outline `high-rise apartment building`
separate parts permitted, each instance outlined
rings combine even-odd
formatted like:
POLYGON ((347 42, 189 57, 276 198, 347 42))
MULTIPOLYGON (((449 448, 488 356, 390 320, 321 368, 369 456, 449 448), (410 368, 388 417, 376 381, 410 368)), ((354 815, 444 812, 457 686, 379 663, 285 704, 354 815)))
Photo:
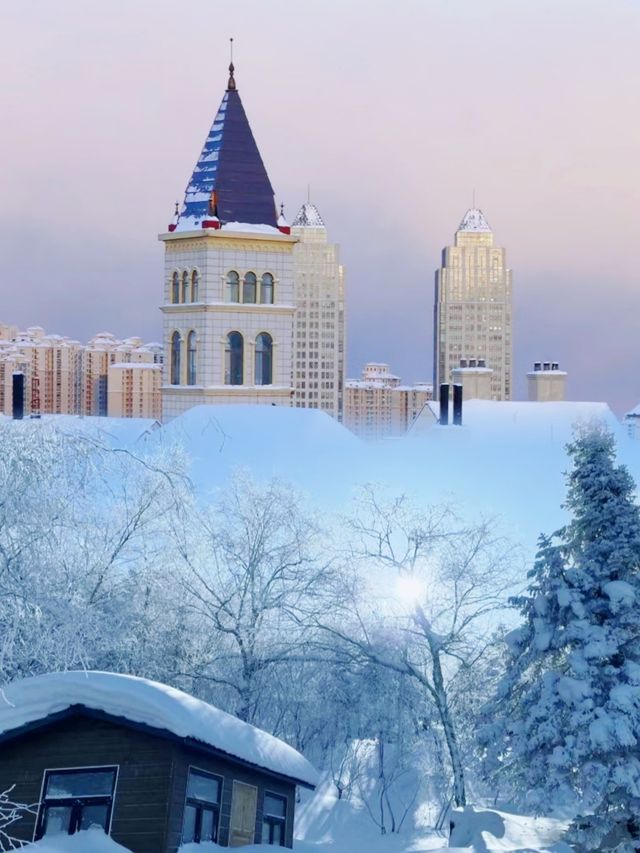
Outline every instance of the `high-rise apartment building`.
POLYGON ((491 398, 497 400, 510 400, 512 393, 512 272, 506 267, 506 249, 494 246, 493 234, 481 210, 472 207, 465 215, 455 235, 454 245, 444 248, 441 268, 436 271, 434 315, 434 388, 436 395, 440 384, 452 381, 451 370, 470 363, 482 363, 492 370, 490 389, 491 398))
POLYGON ((294 295, 296 308, 294 326, 294 400, 297 407, 317 408, 327 412, 340 421, 343 417, 345 334, 344 280, 343 268, 339 262, 338 247, 328 241, 327 229, 316 206, 308 202, 303 204, 293 223, 292 234, 297 240, 293 250, 294 295))
POLYGON ((159 344, 144 344, 140 338, 134 337, 121 341, 110 333, 99 333, 86 344, 58 335, 48 334, 38 325, 22 332, 7 326, 0 326, 6 337, 0 338, 0 412, 10 415, 13 409, 12 378, 14 372, 22 372, 25 378, 25 409, 27 414, 79 414, 83 415, 161 418, 160 394, 162 349, 159 344))
POLYGON ((388 364, 368 363, 363 370, 361 380, 348 379, 345 384, 345 403, 344 424, 361 438, 374 439, 399 436, 405 434, 426 403, 433 399, 433 389, 430 383, 418 383, 412 386, 402 386, 400 377, 391 374, 388 364))

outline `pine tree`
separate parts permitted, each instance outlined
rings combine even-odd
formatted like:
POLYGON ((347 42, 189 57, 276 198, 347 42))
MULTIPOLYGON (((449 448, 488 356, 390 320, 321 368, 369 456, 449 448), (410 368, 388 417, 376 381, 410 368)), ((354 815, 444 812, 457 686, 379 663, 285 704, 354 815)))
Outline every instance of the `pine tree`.
POLYGON ((576 816, 569 837, 580 850, 613 850, 623 853, 640 849, 640 511, 634 500, 635 484, 626 468, 615 464, 615 444, 612 435, 599 426, 582 429, 568 448, 573 461, 565 507, 572 513, 570 522, 550 537, 542 537, 526 594, 515 600, 525 623, 508 637, 511 661, 488 716, 493 722, 485 727, 483 738, 495 767, 515 788, 522 802, 540 813, 561 805, 571 806, 576 816))

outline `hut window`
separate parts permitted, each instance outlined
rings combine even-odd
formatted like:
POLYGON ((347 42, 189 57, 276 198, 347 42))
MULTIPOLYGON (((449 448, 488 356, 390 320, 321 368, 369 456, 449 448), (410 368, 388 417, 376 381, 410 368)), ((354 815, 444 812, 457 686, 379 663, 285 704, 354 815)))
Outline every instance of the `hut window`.
POLYGON ((117 770, 116 766, 110 767, 50 770, 44 772, 43 796, 38 817, 36 838, 64 834, 70 835, 95 825, 101 826, 105 832, 109 832, 117 770))
POLYGON ((264 797, 263 816, 262 843, 272 845, 281 846, 285 846, 286 802, 286 798, 278 795, 266 792, 264 797))
POLYGON ((222 780, 221 778, 190 767, 188 778, 183 824, 182 843, 216 842, 217 840, 222 780))

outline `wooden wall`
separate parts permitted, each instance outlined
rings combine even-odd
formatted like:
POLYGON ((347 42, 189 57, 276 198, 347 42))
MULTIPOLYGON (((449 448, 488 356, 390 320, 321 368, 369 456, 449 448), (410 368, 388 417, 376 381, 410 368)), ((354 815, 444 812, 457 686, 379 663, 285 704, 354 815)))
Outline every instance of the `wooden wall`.
MULTIPOLYGON (((262 832, 262 810, 265 790, 287 798, 286 845, 292 847, 295 800, 295 786, 252 768, 122 725, 99 719, 77 715, 54 723, 45 729, 32 732, 0 745, 0 792, 16 784, 12 795, 17 802, 39 803, 44 770, 117 764, 119 768, 112 818, 111 834, 115 841, 136 853, 175 853, 180 845, 188 768, 191 766, 223 777, 219 833, 219 844, 228 845, 233 780, 258 787, 255 842, 260 844, 262 832)), ((21 840, 32 840, 36 817, 30 816, 15 825, 14 835, 21 840)))

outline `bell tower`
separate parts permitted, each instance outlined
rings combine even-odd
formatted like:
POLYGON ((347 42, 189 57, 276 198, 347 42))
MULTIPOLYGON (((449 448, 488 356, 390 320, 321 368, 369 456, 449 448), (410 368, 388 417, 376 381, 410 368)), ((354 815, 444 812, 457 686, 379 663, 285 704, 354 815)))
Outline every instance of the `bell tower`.
POLYGON ((236 84, 234 62, 230 64, 226 90, 186 190, 183 206, 177 205, 174 220, 159 238, 165 244, 165 270, 163 312, 164 370, 162 392, 164 420, 173 418, 192 406, 206 404, 257 404, 293 405, 292 347, 295 306, 293 274, 293 247, 296 242, 283 216, 277 216, 273 190, 254 138, 236 84))

